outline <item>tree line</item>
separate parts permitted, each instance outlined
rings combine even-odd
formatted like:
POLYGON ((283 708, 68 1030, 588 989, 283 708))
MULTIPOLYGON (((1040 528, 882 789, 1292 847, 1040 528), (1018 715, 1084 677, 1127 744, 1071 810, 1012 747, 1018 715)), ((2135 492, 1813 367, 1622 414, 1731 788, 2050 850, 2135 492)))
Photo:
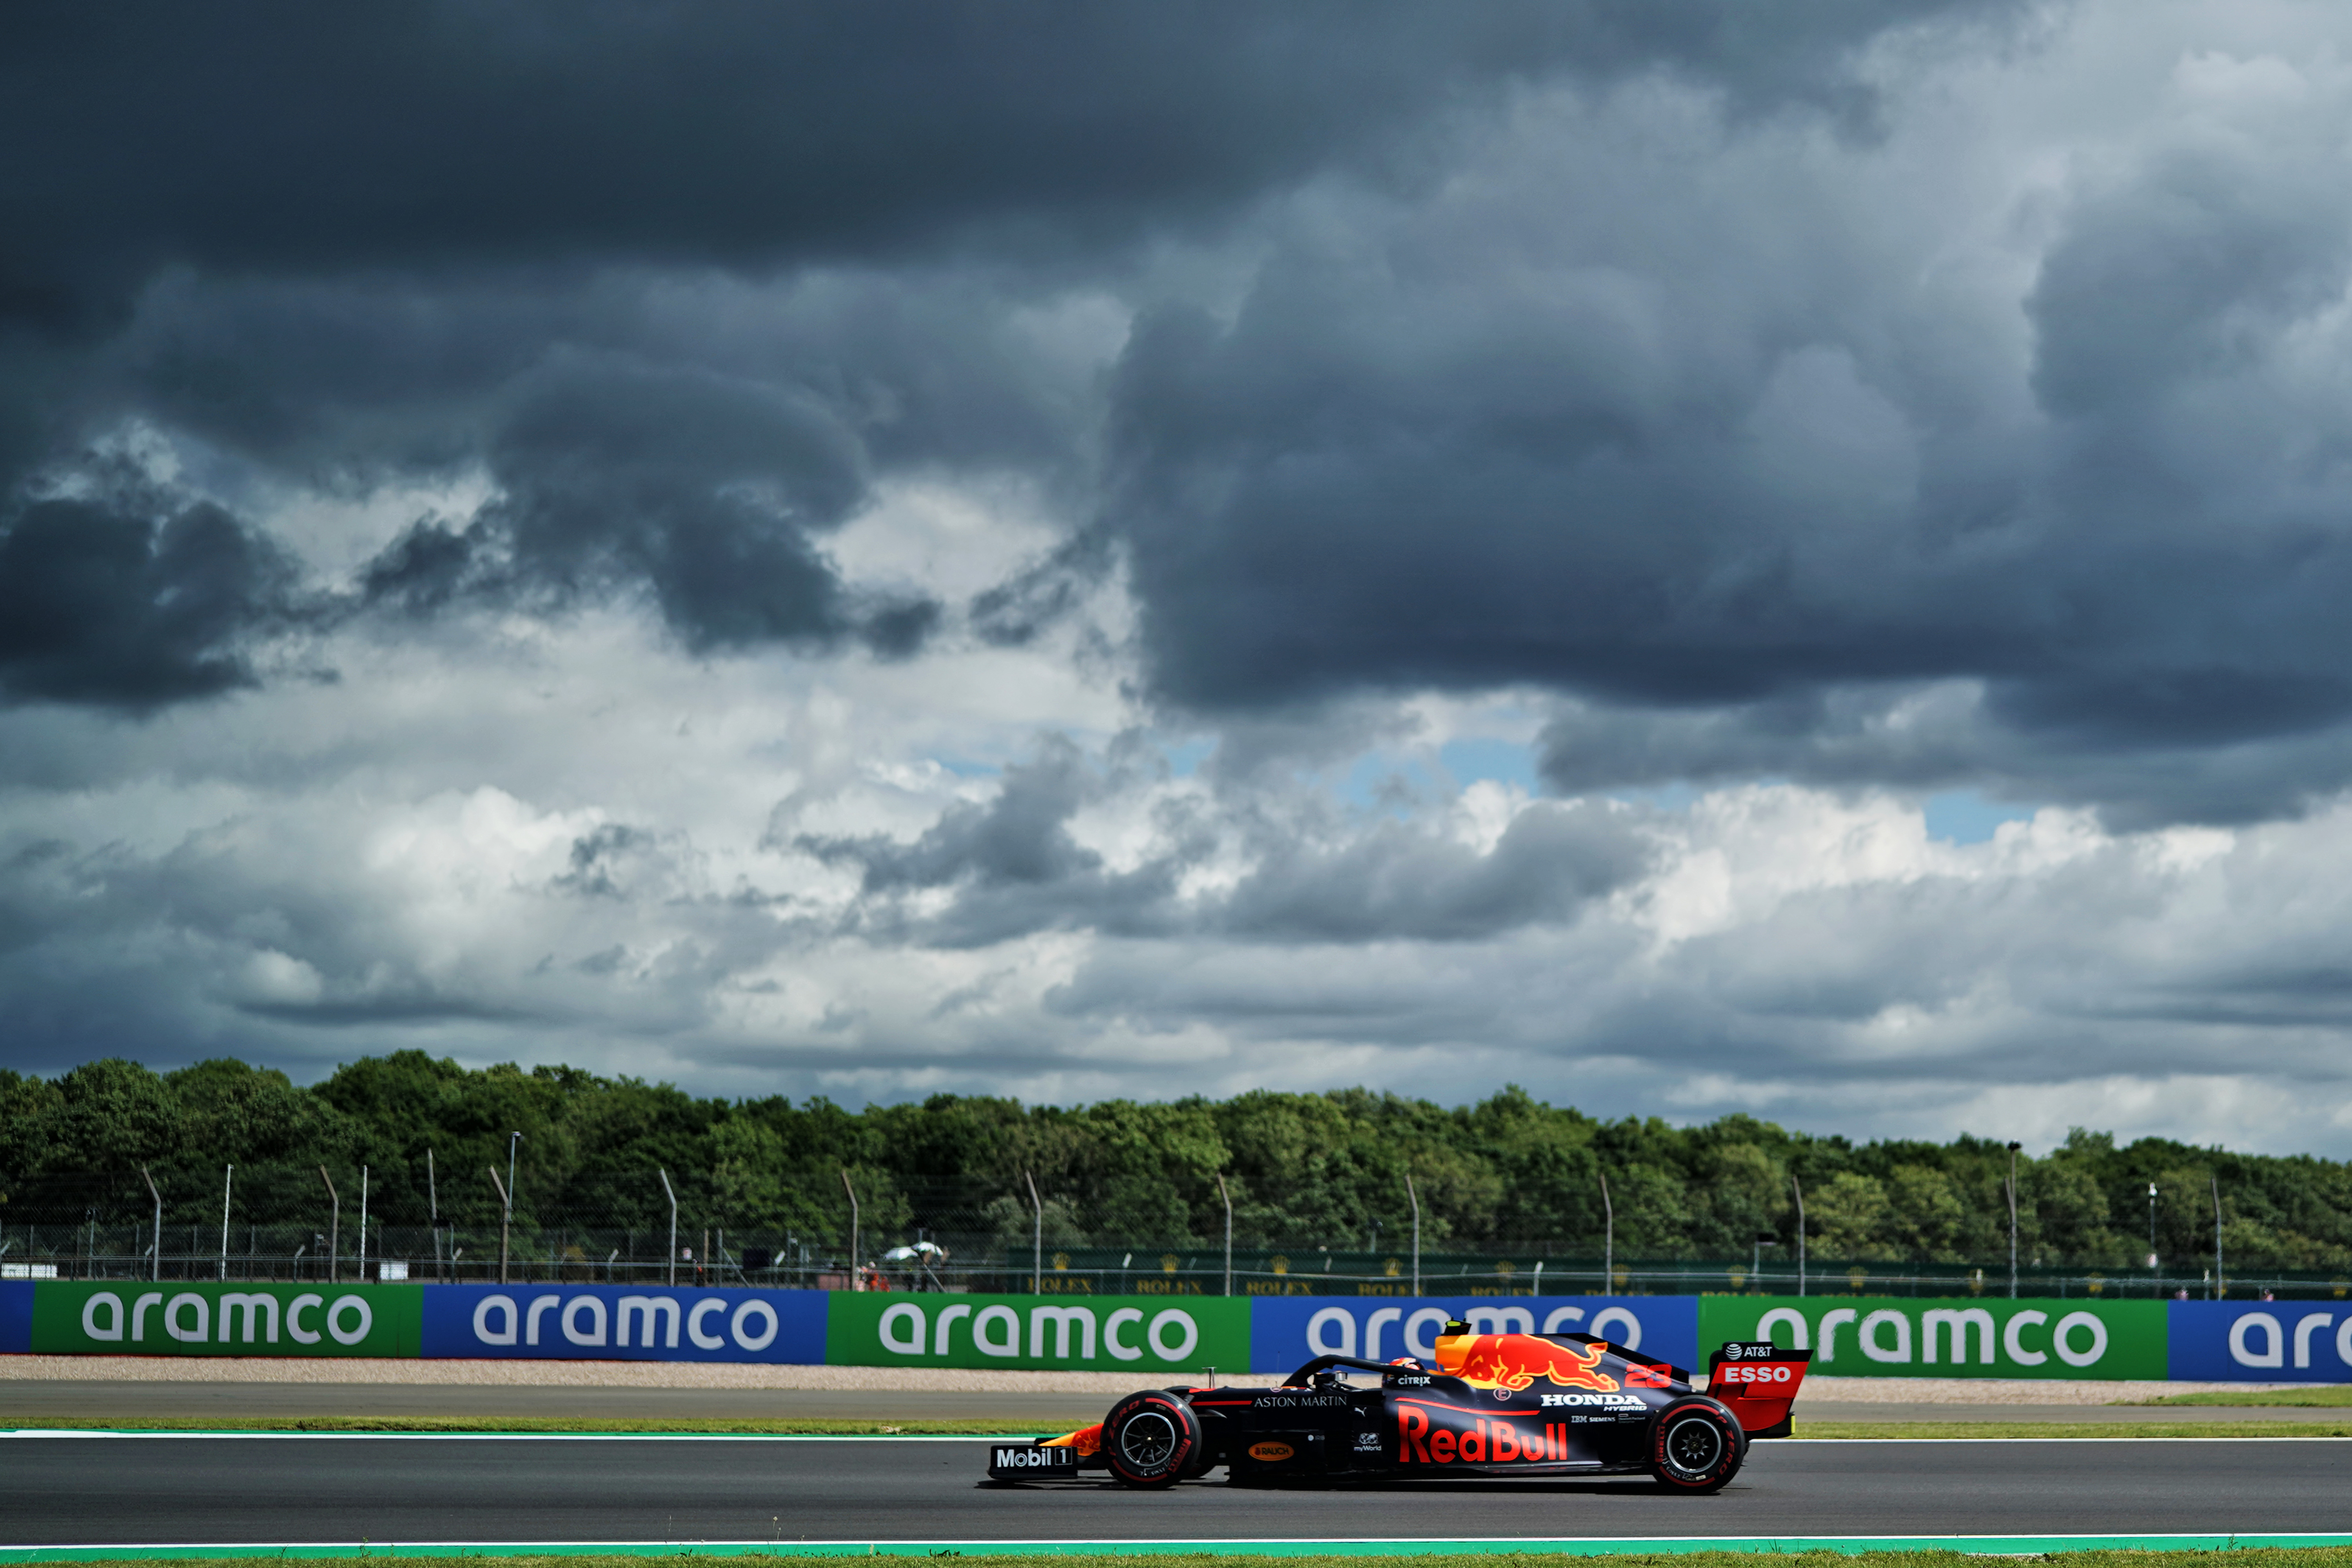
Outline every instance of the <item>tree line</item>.
MULTIPOLYGON (((1793 1131, 1744 1114, 1683 1128, 1654 1119, 1602 1120, 1510 1089, 1457 1108, 1361 1089, 1062 1107, 965 1095, 850 1110, 823 1099, 698 1099, 671 1086, 558 1067, 470 1068, 405 1050, 352 1062, 308 1089, 278 1071, 224 1058, 160 1074, 125 1059, 94 1061, 51 1079, 0 1070, 0 1224, 94 1212, 101 1198, 145 1211, 144 1167, 165 1194, 173 1220, 218 1219, 222 1165, 237 1165, 240 1213, 313 1204, 321 1163, 342 1180, 365 1164, 379 1215, 421 1225, 432 1189, 444 1221, 495 1225, 509 1135, 520 1131, 514 1198, 519 1221, 658 1228, 667 1213, 659 1172, 698 1223, 780 1228, 838 1247, 848 1225, 844 1179, 857 1194, 866 1238, 910 1239, 917 1229, 1028 1239, 1034 1180, 1052 1247, 1199 1246, 1222 1242, 1229 1194, 1237 1246, 1372 1254, 1402 1247, 1417 1198, 1423 1248, 1434 1252, 1587 1258, 1601 1253, 1606 1184, 1617 1258, 1665 1261, 1747 1258, 1760 1242, 1792 1246, 1801 1184, 1809 1254, 1821 1261, 2006 1264, 2011 1152, 1993 1138, 1866 1142, 1793 1131)), ((2016 1160, 2021 1259, 2030 1267, 2132 1269, 2146 1263, 2153 1183, 2155 1247, 2169 1269, 2211 1255, 2216 1185, 2231 1267, 2324 1271, 2352 1268, 2352 1165, 2313 1157, 2257 1155, 2075 1130, 2056 1150, 2016 1160)))

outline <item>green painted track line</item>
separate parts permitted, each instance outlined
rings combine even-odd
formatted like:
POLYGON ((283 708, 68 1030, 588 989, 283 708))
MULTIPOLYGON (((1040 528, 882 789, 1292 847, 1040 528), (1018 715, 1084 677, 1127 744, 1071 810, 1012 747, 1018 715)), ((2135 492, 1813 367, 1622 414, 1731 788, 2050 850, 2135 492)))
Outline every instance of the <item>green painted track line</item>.
POLYGON ((969 1541, 861 1540, 816 1542, 448 1542, 0 1547, 0 1563, 75 1563, 111 1559, 195 1560, 268 1555, 285 1558, 603 1555, 658 1557, 682 1555, 734 1556, 1133 1555, 1199 1554, 1271 1557, 1523 1554, 1536 1552, 1587 1556, 1722 1552, 1749 1552, 1950 1551, 1993 1555, 2032 1555, 2101 1550, 2199 1551, 2352 1546, 2352 1534, 2192 1535, 1994 1535, 1423 1539, 1420 1538, 969 1541))

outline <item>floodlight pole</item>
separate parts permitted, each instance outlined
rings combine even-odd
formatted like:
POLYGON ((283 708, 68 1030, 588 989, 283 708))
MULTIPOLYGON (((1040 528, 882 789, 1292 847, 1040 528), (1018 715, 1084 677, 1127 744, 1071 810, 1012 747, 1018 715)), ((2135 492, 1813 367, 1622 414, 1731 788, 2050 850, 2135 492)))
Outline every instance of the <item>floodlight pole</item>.
POLYGON ((362 1282, 366 1280, 365 1263, 369 1184, 369 1166, 362 1164, 362 1205, 360 1214, 357 1256, 359 1279, 362 1282))
POLYGON ((225 1167, 219 1280, 226 1283, 227 1266, 230 1199, 234 1167, 232 1163, 225 1167))
POLYGON ((436 1280, 442 1279, 441 1255, 442 1242, 437 1215, 437 1183, 433 1150, 427 1145, 429 1219, 435 1250, 435 1277, 436 1280))
POLYGON ((2158 1279, 2159 1263, 2157 1236, 2157 1203, 2158 1193, 2158 1186, 2151 1181, 2147 1187, 2149 1219, 2150 1248, 2148 1265, 2151 1270, 2152 1290, 2160 1289, 2155 1283, 2158 1279))

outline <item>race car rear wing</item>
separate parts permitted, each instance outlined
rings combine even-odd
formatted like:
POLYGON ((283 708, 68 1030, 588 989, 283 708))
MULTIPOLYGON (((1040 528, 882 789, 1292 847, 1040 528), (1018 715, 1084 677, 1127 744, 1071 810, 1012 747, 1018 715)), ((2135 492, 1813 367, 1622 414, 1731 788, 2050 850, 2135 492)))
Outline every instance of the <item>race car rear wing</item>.
POLYGON ((1787 1436, 1791 1433, 1790 1409, 1810 1363, 1810 1350, 1787 1350, 1764 1342, 1727 1342, 1710 1358, 1707 1392, 1734 1412, 1749 1438, 1787 1436))

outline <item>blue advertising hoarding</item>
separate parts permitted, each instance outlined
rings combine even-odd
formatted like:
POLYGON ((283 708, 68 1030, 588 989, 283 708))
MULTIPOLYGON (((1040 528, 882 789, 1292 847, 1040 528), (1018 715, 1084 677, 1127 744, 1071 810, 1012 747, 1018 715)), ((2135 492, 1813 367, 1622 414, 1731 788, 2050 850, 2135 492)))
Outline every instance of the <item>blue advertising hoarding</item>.
POLYGON ((1462 1318, 1479 1332, 1584 1332, 1690 1369, 1697 1350, 1697 1298, 1612 1296, 1358 1298, 1321 1297, 1259 1299, 1252 1303, 1252 1372, 1288 1373, 1317 1355, 1338 1354, 1384 1362, 1404 1354, 1433 1360, 1435 1332, 1448 1319, 1462 1318))
POLYGON ((29 1352, 36 1287, 30 1280, 0 1282, 0 1353, 26 1353, 29 1352))
POLYGON ((435 1286, 425 1289, 420 1353, 426 1358, 697 1361, 823 1364, 826 1350, 827 1294, 823 1291, 532 1284, 435 1286))
POLYGON ((2168 1303, 2168 1377, 2177 1381, 2208 1381, 2352 1383, 2352 1302, 2308 1301, 2177 1301, 2168 1303))

